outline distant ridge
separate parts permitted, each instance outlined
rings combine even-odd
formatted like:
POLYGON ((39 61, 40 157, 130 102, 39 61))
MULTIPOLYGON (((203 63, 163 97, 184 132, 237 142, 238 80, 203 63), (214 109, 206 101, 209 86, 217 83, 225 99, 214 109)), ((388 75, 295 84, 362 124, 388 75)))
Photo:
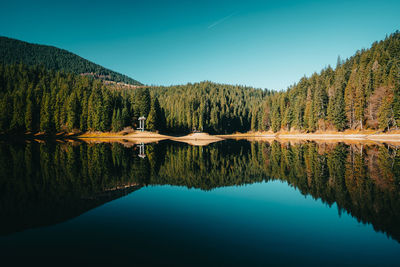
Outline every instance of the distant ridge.
POLYGON ((41 65, 50 70, 62 70, 69 72, 91 76, 104 80, 133 85, 142 85, 141 83, 125 75, 113 71, 103 67, 66 50, 51 46, 30 43, 6 37, 0 36, 0 64, 6 64, 22 63, 28 65, 41 65))

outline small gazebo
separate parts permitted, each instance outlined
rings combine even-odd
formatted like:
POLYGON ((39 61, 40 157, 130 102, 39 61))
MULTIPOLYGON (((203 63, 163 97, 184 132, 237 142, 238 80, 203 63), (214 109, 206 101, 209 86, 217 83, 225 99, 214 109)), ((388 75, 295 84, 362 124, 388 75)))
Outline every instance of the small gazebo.
POLYGON ((144 131, 145 127, 145 123, 146 117, 142 116, 138 118, 139 121, 139 125, 138 130, 144 131))

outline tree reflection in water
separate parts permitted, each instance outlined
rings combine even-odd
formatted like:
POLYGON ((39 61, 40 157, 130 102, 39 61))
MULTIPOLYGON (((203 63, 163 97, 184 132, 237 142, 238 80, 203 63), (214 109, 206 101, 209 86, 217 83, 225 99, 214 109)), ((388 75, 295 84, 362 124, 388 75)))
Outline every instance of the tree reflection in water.
POLYGON ((347 212, 363 223, 371 223, 376 231, 381 231, 400 242, 400 154, 396 146, 366 144, 322 143, 309 142, 297 143, 230 141, 219 142, 208 146, 191 146, 183 144, 164 141, 156 144, 146 144, 138 148, 126 147, 118 143, 87 144, 83 143, 36 143, 0 144, 0 214, 2 219, 0 223, 0 234, 6 234, 31 228, 58 223, 79 215, 91 209, 148 185, 174 185, 205 190, 226 186, 238 186, 262 181, 281 180, 296 188, 304 195, 310 195, 316 199, 320 199, 330 206, 336 203, 339 213, 347 212))

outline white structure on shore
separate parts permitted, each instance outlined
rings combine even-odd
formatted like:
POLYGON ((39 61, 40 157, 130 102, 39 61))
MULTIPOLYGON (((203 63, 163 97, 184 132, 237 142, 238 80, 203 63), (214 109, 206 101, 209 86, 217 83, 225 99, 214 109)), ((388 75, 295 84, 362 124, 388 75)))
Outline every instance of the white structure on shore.
POLYGON ((138 130, 144 131, 145 127, 145 123, 146 117, 142 116, 138 119, 139 121, 139 125, 138 130))

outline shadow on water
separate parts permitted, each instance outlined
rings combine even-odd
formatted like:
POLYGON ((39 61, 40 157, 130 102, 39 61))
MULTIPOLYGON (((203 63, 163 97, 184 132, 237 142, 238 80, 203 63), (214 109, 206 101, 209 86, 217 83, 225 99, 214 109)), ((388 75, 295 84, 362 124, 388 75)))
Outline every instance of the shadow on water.
POLYGON ((34 143, 0 143, 0 234, 4 235, 27 229, 55 224, 68 220, 98 206, 123 196, 148 185, 174 185, 207 190, 227 186, 237 186, 259 182, 275 180, 281 180, 296 188, 304 195, 310 195, 316 199, 320 199, 330 206, 336 203, 339 213, 347 212, 361 222, 372 224, 375 230, 383 232, 400 242, 400 153, 396 147, 370 144, 320 143, 311 142, 295 143, 233 141, 228 140, 206 146, 193 146, 165 141, 156 144, 136 145, 128 148, 119 143, 88 144, 84 143, 34 143))

